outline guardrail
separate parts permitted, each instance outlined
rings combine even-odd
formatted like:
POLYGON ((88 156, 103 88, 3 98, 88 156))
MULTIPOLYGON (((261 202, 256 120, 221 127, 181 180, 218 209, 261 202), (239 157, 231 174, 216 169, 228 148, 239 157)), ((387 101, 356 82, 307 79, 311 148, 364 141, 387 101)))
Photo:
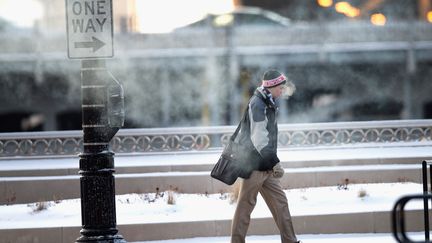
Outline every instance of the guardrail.
MULTIPOLYGON (((392 232, 394 237, 398 243, 430 243, 429 234, 429 228, 425 233, 425 239, 420 241, 414 241, 408 236, 407 227, 406 217, 405 212, 406 212, 405 207, 408 202, 416 200, 422 200, 427 201, 432 199, 432 194, 416 194, 414 195, 408 195, 401 198, 397 200, 394 206, 391 214, 391 218, 392 232)), ((426 212, 426 209, 423 211, 426 212)))
MULTIPOLYGON (((401 144, 415 142, 430 142, 432 138, 432 120, 395 120, 389 121, 347 122, 296 124, 279 124, 279 148, 290 148, 320 146, 335 146, 359 144, 372 146, 397 143, 401 144)), ((111 148, 116 153, 170 152, 177 151, 196 151, 220 149, 228 140, 236 126, 216 126, 211 127, 167 128, 135 129, 121 129, 111 142, 111 148)), ((82 152, 82 131, 53 131, 46 132, 0 133, 0 158, 23 156, 74 156, 82 152)))
POLYGON ((419 194, 411 195, 404 196, 397 200, 393 208, 391 216, 392 231, 395 238, 399 243, 430 243, 430 235, 429 212, 429 202, 432 198, 432 193, 431 195, 430 190, 432 183, 432 161, 422 161, 422 174, 423 190, 423 194, 419 194), (423 200, 424 231, 425 234, 424 241, 414 241, 408 237, 407 228, 407 224, 405 214, 405 207, 407 203, 415 200, 423 200), (429 168, 429 181, 428 178, 428 166, 429 168))

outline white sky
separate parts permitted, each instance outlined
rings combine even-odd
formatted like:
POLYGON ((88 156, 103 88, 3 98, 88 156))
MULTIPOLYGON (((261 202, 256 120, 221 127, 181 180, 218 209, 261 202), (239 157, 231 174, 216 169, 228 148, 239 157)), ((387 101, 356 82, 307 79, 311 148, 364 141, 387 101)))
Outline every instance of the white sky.
POLYGON ((41 4, 36 0, 0 0, 0 17, 9 21, 18 26, 23 27, 29 27, 33 26, 34 21, 41 18, 43 15, 43 8, 41 4))
MULTIPOLYGON (((198 20, 208 13, 221 13, 226 12, 234 8, 232 0, 136 0, 137 15, 141 32, 161 33, 170 31, 177 27, 183 26, 198 20)), ((44 15, 43 5, 37 0, 0 0, 0 17, 5 19, 20 27, 32 27, 35 20, 39 19, 44 15)))
POLYGON ((177 27, 184 26, 200 19, 208 13, 222 13, 234 9, 233 0, 136 0, 138 19, 141 32, 168 32, 177 27))

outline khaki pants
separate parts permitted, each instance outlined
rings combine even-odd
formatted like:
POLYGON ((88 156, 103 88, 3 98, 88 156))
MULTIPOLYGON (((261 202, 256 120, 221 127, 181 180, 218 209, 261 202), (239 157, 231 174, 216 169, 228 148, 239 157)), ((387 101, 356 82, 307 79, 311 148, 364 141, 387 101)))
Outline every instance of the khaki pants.
POLYGON ((272 176, 271 172, 254 171, 249 179, 243 180, 240 190, 236 209, 232 223, 231 236, 231 243, 244 243, 250 221, 250 216, 255 206, 258 192, 260 192, 271 212, 279 230, 281 235, 281 239, 282 243, 293 243, 298 242, 294 232, 291 215, 289 211, 287 198, 281 187, 280 181, 272 176))

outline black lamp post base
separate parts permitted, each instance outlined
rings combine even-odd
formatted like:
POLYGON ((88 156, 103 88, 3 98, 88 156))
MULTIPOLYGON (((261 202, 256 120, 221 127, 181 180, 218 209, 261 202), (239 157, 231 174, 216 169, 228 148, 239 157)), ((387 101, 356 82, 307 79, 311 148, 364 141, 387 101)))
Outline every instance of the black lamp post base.
POLYGON ((93 243, 127 243, 125 239, 120 235, 110 235, 106 236, 82 236, 76 240, 76 243, 82 243, 86 242, 93 243))

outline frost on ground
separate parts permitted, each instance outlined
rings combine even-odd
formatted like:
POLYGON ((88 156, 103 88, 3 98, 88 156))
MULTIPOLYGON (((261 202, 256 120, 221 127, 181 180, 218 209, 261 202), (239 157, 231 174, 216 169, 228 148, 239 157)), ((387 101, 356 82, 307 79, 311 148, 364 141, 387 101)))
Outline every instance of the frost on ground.
MULTIPOLYGON (((153 193, 118 195, 116 201, 117 224, 126 224, 192 221, 226 219, 231 219, 236 206, 231 201, 229 193, 213 194, 184 194, 172 191, 153 193)), ((408 194, 422 193, 422 185, 414 183, 385 183, 381 184, 351 184, 345 187, 324 187, 286 190, 292 216, 301 215, 334 214, 373 211, 390 211, 398 198, 408 194)), ((15 228, 24 228, 70 226, 81 226, 80 199, 67 200, 17 205, 0 205, 0 229, 15 228)), ((259 195, 256 207, 252 214, 252 218, 272 217, 263 200, 259 195)), ((423 204, 419 201, 408 204, 406 209, 422 208, 423 204)))

